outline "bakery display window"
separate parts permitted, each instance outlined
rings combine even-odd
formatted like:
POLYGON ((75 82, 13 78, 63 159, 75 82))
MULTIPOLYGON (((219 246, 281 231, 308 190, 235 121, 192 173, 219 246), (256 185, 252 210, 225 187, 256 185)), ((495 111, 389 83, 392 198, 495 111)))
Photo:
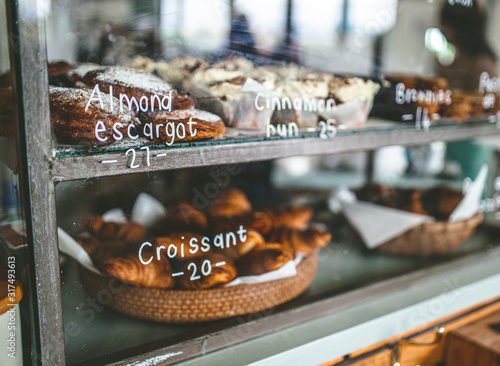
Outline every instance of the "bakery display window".
POLYGON ((300 360, 307 364, 322 364, 498 295, 498 225, 500 93, 497 28, 500 5, 493 2, 380 0, 306 1, 297 0, 263 1, 58 1, 22 0, 3 3, 6 33, 0 91, 2 214, 11 229, 12 214, 22 223, 23 248, 10 245, 8 234, 0 232, 8 259, 14 251, 24 270, 19 275, 27 294, 20 303, 23 325, 22 351, 37 365, 124 365, 236 363, 261 365, 300 360), (437 311, 426 309, 436 296, 452 293, 437 311), (12 201, 19 205, 16 213, 5 205, 12 201))
MULTIPOLYGON (((283 151, 293 145, 297 154, 334 153, 336 143, 305 149, 303 138, 317 137, 329 141, 341 136, 390 131, 422 131, 437 138, 458 126, 481 134, 497 120, 498 105, 497 68, 493 61, 495 42, 491 35, 495 26, 494 17, 488 19, 474 7, 436 3, 383 1, 372 2, 369 10, 356 0, 313 4, 298 1, 249 4, 245 2, 213 3, 189 1, 181 2, 164 1, 142 6, 129 2, 68 2, 50 7, 47 44, 50 101, 54 139, 61 162, 68 162, 68 170, 79 170, 66 157, 106 154, 116 163, 105 167, 126 172, 130 168, 146 171, 154 164, 158 169, 171 167, 162 154, 173 156, 172 148, 216 146, 223 151, 227 144, 265 142, 261 146, 283 151), (472 17, 471 30, 461 30, 458 24, 472 17), (146 166, 137 163, 138 155, 146 155, 146 166), (91 127, 85 125, 89 114, 94 115, 91 127), (85 109, 83 114, 72 112, 72 108, 85 109), (478 49, 469 49, 471 44, 481 44, 478 49)), ((287 156, 285 152, 271 154, 267 151, 259 159, 287 156)))
MULTIPOLYGON (((294 158, 256 163, 218 166, 149 174, 92 179, 79 184, 63 183, 57 185, 59 244, 66 262, 61 267, 63 311, 67 364, 84 364, 92 359, 101 364, 116 361, 132 349, 151 351, 160 344, 168 348, 173 362, 183 356, 179 338, 198 342, 214 333, 239 329, 255 320, 285 316, 344 293, 444 265, 456 265, 474 255, 497 248, 494 231, 477 228, 484 215, 476 212, 471 216, 458 207, 462 201, 470 199, 474 192, 462 193, 463 179, 442 179, 427 176, 416 167, 411 175, 405 174, 406 166, 390 167, 392 159, 387 160, 387 151, 380 150, 375 162, 374 176, 378 183, 366 184, 364 154, 310 158, 294 158), (90 197, 84 204, 78 204, 80 194, 90 197), (69 214, 67 207, 79 207, 69 214), (299 165, 307 170, 297 171, 299 165)), ((244 335, 223 337, 219 345, 225 347, 246 339, 244 335)), ((412 148, 414 155, 427 151, 440 155, 441 150, 424 146, 412 148)), ((475 167, 477 177, 474 181, 484 185, 485 167, 475 167)), ((402 148, 389 154, 406 155, 402 148)), ((259 331, 272 333, 274 329, 259 329, 259 331)), ((283 324, 295 321, 291 315, 283 324)))

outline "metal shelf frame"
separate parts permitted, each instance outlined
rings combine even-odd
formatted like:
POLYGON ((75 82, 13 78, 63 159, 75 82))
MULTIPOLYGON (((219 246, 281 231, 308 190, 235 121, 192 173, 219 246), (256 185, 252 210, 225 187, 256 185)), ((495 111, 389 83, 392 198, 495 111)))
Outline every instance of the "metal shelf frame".
POLYGON ((374 150, 385 146, 398 145, 421 145, 439 141, 450 141, 485 136, 489 136, 500 133, 499 125, 495 123, 483 122, 473 122, 468 124, 444 125, 436 124, 428 130, 418 131, 407 126, 396 125, 394 130, 383 129, 379 131, 375 129, 370 131, 356 130, 325 139, 314 137, 279 139, 250 142, 238 142, 227 144, 217 144, 206 146, 154 149, 150 151, 150 166, 147 165, 146 151, 140 151, 140 146, 136 146, 137 154, 137 168, 131 170, 130 163, 131 155, 123 152, 114 152, 102 154, 90 154, 86 156, 79 156, 54 158, 52 172, 53 177, 56 182, 87 178, 159 171, 191 167, 240 163, 289 157, 293 156, 330 154, 366 150, 374 150))

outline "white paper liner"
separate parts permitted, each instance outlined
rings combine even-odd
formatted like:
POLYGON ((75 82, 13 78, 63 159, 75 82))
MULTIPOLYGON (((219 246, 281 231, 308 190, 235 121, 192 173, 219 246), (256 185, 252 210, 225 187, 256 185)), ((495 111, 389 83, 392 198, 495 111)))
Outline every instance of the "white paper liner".
POLYGON ((362 238, 366 246, 370 249, 375 248, 386 242, 423 223, 435 221, 431 217, 422 215, 415 214, 399 210, 376 205, 372 203, 358 201, 352 204, 345 202, 342 203, 344 215, 351 225, 355 228, 362 238))
MULTIPOLYGON (((132 220, 144 226, 143 221, 148 220, 154 222, 165 217, 165 210, 162 204, 153 197, 145 193, 141 193, 134 204, 132 212, 132 220)), ((287 263, 279 269, 260 275, 239 277, 225 286, 234 286, 242 284, 251 284, 272 281, 297 275, 296 266, 301 262, 304 257, 302 253, 297 253, 295 260, 287 263)), ((89 255, 81 245, 62 229, 58 228, 59 250, 76 260, 81 265, 93 272, 104 276, 93 263, 89 255)), ((108 221, 120 222, 124 216, 122 209, 114 209, 107 211, 104 215, 108 221)))
POLYGON ((117 209, 113 209, 108 211, 104 214, 103 213, 102 217, 105 222, 114 222, 122 224, 127 222, 128 221, 122 209, 118 208, 117 209))
POLYGON ((95 273, 102 275, 100 271, 95 267, 90 257, 86 251, 68 234, 60 228, 58 230, 59 250, 65 254, 66 254, 74 259, 81 265, 87 269, 95 273))
POLYGON ((222 100, 221 98, 214 96, 209 87, 200 83, 195 84, 187 83, 186 88, 196 100, 196 106, 220 116, 226 124, 231 127, 244 128, 255 128, 264 130, 273 112, 273 109, 264 109, 260 111, 255 108, 255 101, 256 97, 260 92, 263 96, 270 97, 277 95, 277 91, 271 91, 262 84, 251 78, 247 78, 245 82, 239 91, 225 96, 227 100, 222 100))
POLYGON ((341 213, 343 209, 343 203, 353 203, 357 202, 356 194, 350 190, 344 187, 338 188, 333 190, 328 200, 328 205, 329 209, 332 213, 337 214, 341 213))
POLYGON ((453 222, 468 219, 475 215, 479 210, 481 197, 484 189, 488 172, 488 168, 486 164, 481 167, 481 168, 476 179, 472 182, 469 188, 464 197, 452 214, 450 216, 449 221, 453 222))
POLYGON ((163 205, 157 200, 153 197, 145 193, 140 193, 137 198, 134 204, 131 215, 131 220, 139 224, 146 230, 150 230, 156 223, 160 221, 166 217, 166 211, 163 205))
POLYGON ((328 111, 320 112, 320 116, 327 120, 328 119, 335 119, 336 122, 349 128, 354 128, 363 126, 367 120, 373 104, 373 98, 367 101, 362 101, 356 100, 350 101, 336 105, 335 107, 328 111))
POLYGON ((246 284, 252 284, 271 281, 296 276, 297 274, 296 266, 301 262, 305 255, 298 253, 294 261, 290 261, 277 270, 265 273, 260 275, 250 276, 246 276, 238 277, 234 280, 224 286, 224 287, 228 287, 246 284))
POLYGON ((293 109, 284 109, 280 110, 275 110, 272 116, 272 123, 277 124, 296 123, 299 129, 303 129, 317 126, 319 118, 317 112, 304 111, 300 111, 293 109))
MULTIPOLYGON (((346 218, 359 234, 363 240, 367 248, 373 249, 402 234, 415 227, 427 222, 432 222, 435 220, 431 216, 420 215, 400 210, 385 207, 371 203, 358 201, 340 191, 336 191, 330 198, 329 203, 330 208, 335 208, 340 203, 344 214, 346 218)), ((478 175, 471 185, 469 189, 465 194, 462 200, 450 216, 449 221, 453 221, 466 220, 474 216, 479 210, 480 199, 484 188, 488 169, 486 165, 483 165, 478 175)))

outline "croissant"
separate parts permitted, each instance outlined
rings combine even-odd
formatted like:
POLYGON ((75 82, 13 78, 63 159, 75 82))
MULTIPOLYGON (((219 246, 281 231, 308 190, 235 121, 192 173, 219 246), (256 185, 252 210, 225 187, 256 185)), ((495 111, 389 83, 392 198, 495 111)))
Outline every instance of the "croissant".
POLYGON ((108 259, 125 255, 133 252, 137 253, 137 251, 140 247, 141 242, 131 243, 127 243, 123 241, 109 240, 102 241, 94 237, 87 237, 85 238, 77 238, 76 240, 88 253, 94 263, 98 265, 108 259))
POLYGON ((182 270, 184 274, 178 278, 178 283, 180 287, 187 289, 206 289, 226 284, 233 280, 237 275, 237 270, 232 260, 224 255, 216 253, 206 257, 199 257, 185 263, 182 270))
POLYGON ((464 195, 459 191, 447 186, 440 186, 424 191, 422 195, 422 200, 423 200, 425 209, 438 220, 447 220, 462 200, 464 195))
POLYGON ((234 188, 228 188, 221 192, 219 196, 213 200, 211 202, 208 207, 208 213, 212 220, 213 220, 235 216, 240 216, 249 213, 252 209, 251 205, 246 196, 243 192, 234 188))
POLYGON ((220 252, 232 259, 236 260, 250 251, 258 245, 261 245, 265 243, 264 237, 258 232, 254 230, 247 230, 246 235, 246 240, 244 241, 237 240, 236 245, 232 245, 228 248, 218 249, 218 252, 220 252))
POLYGON ((169 261, 164 257, 159 260, 154 260, 146 265, 141 262, 137 254, 131 254, 130 256, 111 258, 103 262, 100 267, 103 272, 108 275, 126 283, 136 286, 143 287, 169 288, 174 285, 174 280, 172 276, 172 270, 169 261))
POLYGON ((463 198, 463 194, 459 191, 453 189, 449 187, 443 186, 440 191, 440 197, 438 207, 439 214, 440 218, 448 219, 449 217, 457 207, 463 198))
POLYGON ((174 258, 179 260, 197 258, 195 257, 205 256, 211 252, 211 246, 205 245, 202 243, 204 235, 194 232, 175 232, 163 237, 159 237, 155 239, 156 248, 163 246, 162 250, 166 253, 168 253, 169 258, 174 258))
POLYGON ((198 230, 202 232, 206 231, 208 228, 208 218, 205 213, 197 209, 190 203, 186 201, 181 201, 176 205, 168 211, 165 221, 167 228, 171 228, 177 230, 198 230))
POLYGON ((281 243, 286 248, 294 253, 298 252, 303 253, 308 255, 313 253, 314 251, 327 245, 331 239, 331 234, 313 227, 306 230, 299 230, 291 228, 282 228, 284 227, 273 230, 270 234, 269 239, 272 242, 281 243))
POLYGON ((386 186, 385 185, 372 183, 364 186, 360 189, 355 192, 357 197, 359 200, 369 202, 387 207, 393 208, 397 208, 397 199, 399 195, 397 191, 386 186))
POLYGON ((241 275, 259 275, 267 272, 276 270, 280 268, 285 264, 293 259, 293 253, 283 245, 279 243, 265 243, 267 244, 257 246, 248 253, 239 259, 238 266, 241 275))
POLYGON ((241 215, 243 216, 225 217, 219 217, 212 220, 211 227, 213 234, 225 233, 238 230, 239 226, 241 225, 246 228, 248 226, 246 225, 247 219, 247 215, 241 215))
POLYGON ((306 228, 311 219, 313 214, 313 210, 308 207, 303 207, 293 206, 286 208, 280 208, 272 210, 267 210, 263 211, 270 219, 272 223, 272 227, 276 228, 281 227, 285 227, 294 228, 302 230, 306 228))
POLYGON ((268 234, 273 228, 286 227, 296 228, 302 230, 306 228, 313 215, 312 209, 308 207, 299 207, 293 206, 288 208, 270 209, 262 211, 257 211, 237 216, 215 216, 212 220, 213 228, 215 233, 224 232, 235 230, 241 225, 246 228, 254 230, 264 235, 268 234))
POLYGON ((270 232, 273 226, 272 218, 267 214, 263 212, 252 212, 242 215, 238 216, 224 217, 216 217, 212 222, 212 229, 214 234, 238 230, 239 227, 242 226, 246 229, 251 229, 259 232, 264 235, 270 232))
POLYGON ((259 232, 264 235, 268 234, 272 230, 273 226, 273 219, 268 213, 256 211, 251 213, 246 224, 249 229, 253 229, 259 232))
POLYGON ((414 189, 408 190, 400 190, 398 198, 398 208, 405 211, 417 214, 426 215, 428 214, 424 209, 422 204, 421 195, 421 191, 414 189))
POLYGON ((100 244, 99 240, 94 237, 84 237, 82 238, 75 238, 75 239, 80 245, 89 255, 92 259, 94 256, 97 252, 100 246, 100 244))
POLYGON ((101 240, 112 240, 123 241, 127 243, 133 243, 143 241, 146 237, 146 232, 141 225, 134 222, 128 222, 123 224, 104 220, 101 216, 90 216, 84 219, 84 225, 90 234, 101 240))
POLYGON ((273 221, 272 217, 268 213, 259 211, 255 211, 241 216, 225 217, 220 217, 213 221, 213 226, 215 234, 216 233, 234 230, 238 229, 241 224, 246 228, 255 230, 264 235, 268 234, 272 230, 273 226, 273 221))

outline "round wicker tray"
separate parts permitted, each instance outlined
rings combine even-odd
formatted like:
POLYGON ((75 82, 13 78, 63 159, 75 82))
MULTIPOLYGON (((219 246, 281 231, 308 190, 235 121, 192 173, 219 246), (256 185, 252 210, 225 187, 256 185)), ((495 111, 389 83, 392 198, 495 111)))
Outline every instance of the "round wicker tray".
POLYGON ((97 299, 100 303, 120 312, 138 318, 160 322, 186 323, 207 321, 220 319, 257 312, 277 306, 298 296, 305 291, 312 282, 316 274, 318 263, 317 253, 306 258, 298 265, 296 276, 263 283, 205 290, 165 290, 154 288, 142 288, 126 285, 115 279, 101 276, 79 266, 80 280, 89 295, 97 299))
POLYGON ((444 254, 454 249, 468 239, 475 229, 483 220, 483 215, 479 213, 469 219, 455 222, 438 221, 430 223, 425 223, 408 231, 376 248, 381 251, 393 254, 408 256, 427 256, 444 254))

